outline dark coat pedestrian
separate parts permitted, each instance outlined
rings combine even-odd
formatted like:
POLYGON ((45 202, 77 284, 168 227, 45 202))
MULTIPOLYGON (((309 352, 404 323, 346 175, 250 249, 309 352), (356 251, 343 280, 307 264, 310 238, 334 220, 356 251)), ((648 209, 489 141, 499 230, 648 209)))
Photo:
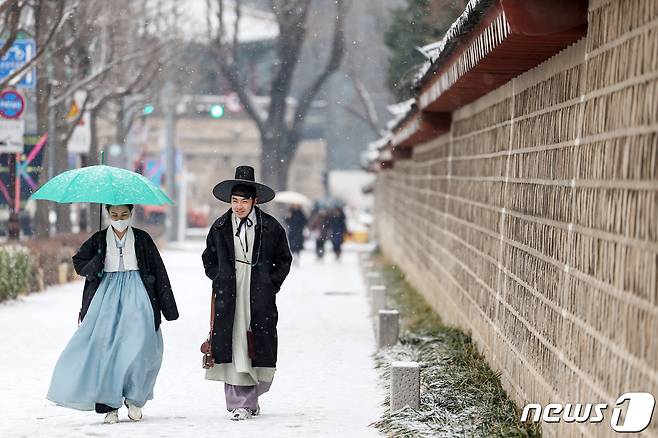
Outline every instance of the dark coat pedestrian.
MULTIPOLYGON (((251 262, 251 326, 254 336, 256 358, 252 360, 253 366, 262 367, 275 367, 277 358, 277 330, 278 313, 275 298, 289 271, 292 260, 284 229, 275 218, 256 207, 256 216, 254 250, 251 262)), ((235 258, 232 229, 230 220, 232 212, 228 210, 210 228, 202 258, 206 274, 212 281, 213 291, 216 295, 215 310, 220 317, 215 320, 215 332, 211 338, 214 357, 217 363, 228 363, 232 361, 232 337, 236 295, 235 258)))
POLYGON ((248 166, 239 166, 236 170, 235 179, 222 181, 212 190, 215 197, 231 204, 231 208, 211 225, 202 257, 206 275, 212 280, 213 300, 214 306, 212 313, 214 321, 210 335, 211 354, 215 363, 206 370, 206 380, 224 381, 226 407, 231 413, 231 420, 243 420, 260 413, 258 398, 269 390, 276 370, 278 342, 277 333, 278 312, 276 304, 276 296, 289 272, 292 260, 287 237, 283 227, 275 218, 256 207, 257 203, 264 203, 274 199, 274 191, 265 185, 255 182, 254 169, 248 166))
POLYGON ((285 220, 288 227, 288 236, 291 252, 294 254, 298 254, 304 249, 304 230, 308 223, 307 217, 299 206, 293 206, 290 210, 288 215, 285 220))
POLYGON ((315 239, 316 247, 316 254, 318 259, 322 259, 324 255, 324 249, 325 243, 328 239, 330 230, 329 225, 329 218, 327 212, 324 210, 318 210, 311 222, 309 227, 315 239))
POLYGON ((337 258, 340 258, 345 235, 347 233, 346 218, 343 209, 339 207, 335 207, 331 212, 328 221, 329 232, 334 252, 337 258))

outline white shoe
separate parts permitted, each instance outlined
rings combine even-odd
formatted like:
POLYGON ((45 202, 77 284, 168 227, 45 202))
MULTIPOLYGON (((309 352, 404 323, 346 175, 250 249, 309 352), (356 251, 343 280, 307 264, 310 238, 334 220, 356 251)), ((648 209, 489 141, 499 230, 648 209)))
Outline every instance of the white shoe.
POLYGON ((248 409, 244 408, 239 408, 231 411, 231 420, 238 421, 249 419, 251 417, 251 413, 248 409))
POLYGON ((252 416, 256 416, 260 415, 260 407, 258 404, 257 407, 255 410, 249 409, 250 413, 252 416))
POLYGON ((141 421, 143 416, 141 408, 133 404, 130 400, 126 399, 124 401, 125 406, 128 408, 128 417, 133 421, 141 421))
POLYGON ((104 421, 104 423, 109 424, 114 424, 118 422, 118 410, 114 410, 106 414, 104 421))

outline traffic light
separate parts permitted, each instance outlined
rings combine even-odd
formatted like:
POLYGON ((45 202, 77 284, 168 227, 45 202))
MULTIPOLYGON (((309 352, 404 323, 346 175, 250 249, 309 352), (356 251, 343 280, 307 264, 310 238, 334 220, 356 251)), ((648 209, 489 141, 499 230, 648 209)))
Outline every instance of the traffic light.
POLYGON ((218 119, 222 117, 224 114, 224 109, 222 105, 218 104, 212 104, 210 108, 209 112, 212 118, 218 119))
POLYGON ((147 116, 153 113, 155 109, 153 105, 151 104, 146 104, 143 109, 143 115, 146 116, 147 116))

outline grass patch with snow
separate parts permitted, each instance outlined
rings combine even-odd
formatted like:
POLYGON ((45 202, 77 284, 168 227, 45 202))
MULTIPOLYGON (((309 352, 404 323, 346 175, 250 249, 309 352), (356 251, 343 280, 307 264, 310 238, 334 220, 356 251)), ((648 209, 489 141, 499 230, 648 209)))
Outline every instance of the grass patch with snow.
POLYGON ((386 435, 397 438, 418 437, 542 437, 539 426, 519 423, 520 412, 501 386, 499 374, 490 369, 485 359, 477 350, 470 337, 457 328, 444 325, 422 296, 407 283, 402 272, 378 255, 374 261, 382 273, 387 288, 389 307, 400 310, 402 335, 399 344, 381 350, 375 354, 375 361, 388 393, 390 381, 390 363, 396 361, 415 361, 421 363, 421 407, 417 411, 408 407, 392 413, 387 410, 390 404, 389 395, 385 399, 386 414, 373 425, 386 435))

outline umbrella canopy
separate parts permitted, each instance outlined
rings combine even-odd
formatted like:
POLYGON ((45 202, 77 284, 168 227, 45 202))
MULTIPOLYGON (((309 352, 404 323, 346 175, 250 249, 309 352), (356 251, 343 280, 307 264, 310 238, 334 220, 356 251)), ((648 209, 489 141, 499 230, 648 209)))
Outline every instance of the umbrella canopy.
POLYGON ((277 192, 273 202, 289 204, 297 204, 305 206, 310 206, 312 203, 310 199, 306 196, 300 193, 293 191, 280 191, 282 192, 277 192))
POLYGON ((146 178, 139 174, 128 170, 105 165, 99 165, 75 169, 64 172, 50 180, 31 196, 31 199, 48 200, 60 203, 95 203, 111 205, 140 204, 145 205, 158 205, 174 203, 159 188, 146 178))

